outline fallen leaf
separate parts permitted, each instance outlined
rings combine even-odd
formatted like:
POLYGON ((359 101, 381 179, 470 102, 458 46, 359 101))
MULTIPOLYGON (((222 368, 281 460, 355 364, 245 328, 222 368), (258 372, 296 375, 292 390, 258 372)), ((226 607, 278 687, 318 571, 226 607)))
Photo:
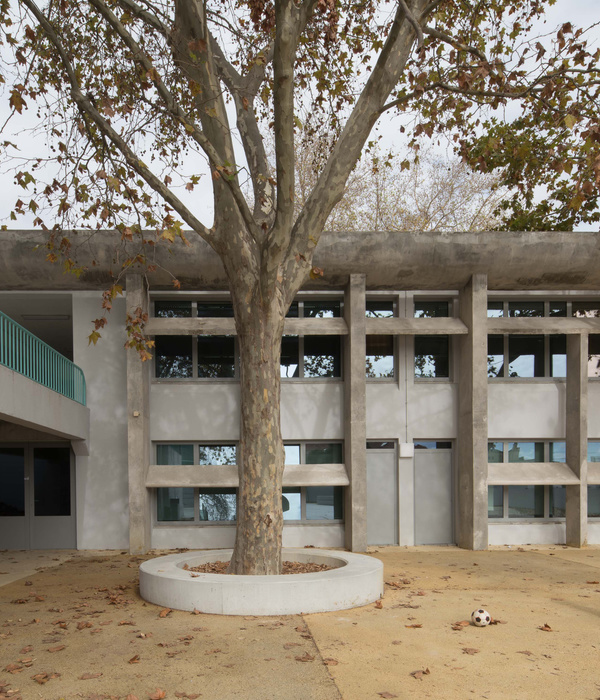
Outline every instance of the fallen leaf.
POLYGON ((600 583, 600 581, 586 581, 587 584, 596 585, 600 583))
POLYGON ((543 631, 547 631, 548 632, 553 631, 551 627, 546 622, 543 626, 540 626, 537 628, 543 631))
POLYGON ((459 631, 468 626, 471 624, 469 620, 461 620, 463 621, 458 621, 453 623, 451 627, 452 627, 453 630, 459 631))
POLYGON ((200 694, 188 694, 184 692, 178 691, 175 692, 175 697, 180 698, 186 698, 189 700, 194 700, 200 697, 200 694))
POLYGON ((33 585, 33 582, 29 580, 26 580, 24 583, 25 586, 29 586, 33 585))
POLYGON ((134 626, 135 624, 135 622, 131 620, 123 620, 118 623, 119 626, 134 626))
POLYGON ((423 676, 428 674, 429 676, 430 672, 429 668, 425 668, 427 669, 414 671, 409 674, 410 675, 414 678, 420 680, 422 680, 423 676))
POLYGON ((130 694, 126 696, 125 700, 139 700, 138 697, 132 694, 130 694))
POLYGON ((131 664, 139 663, 140 659, 139 655, 137 654, 133 656, 133 657, 129 659, 128 663, 131 664))
POLYGON ((480 652, 480 650, 475 648, 462 648, 462 652, 469 655, 474 655, 480 652))
POLYGON ((398 645, 402 644, 402 641, 400 640, 394 640, 390 643, 393 645, 398 645))
POLYGON ((20 653, 25 654, 29 653, 29 652, 33 651, 33 646, 29 645, 20 650, 20 653))
POLYGON ((384 692, 378 692, 377 694, 382 698, 388 699, 392 698, 396 698, 399 697, 395 694, 390 693, 386 691, 382 691, 384 692))
POLYGON ((194 608, 194 609, 191 614, 196 615, 202 614, 200 613, 202 612, 198 610, 194 608))
POLYGON ((60 673, 53 672, 47 673, 49 672, 42 672, 30 677, 35 681, 40 684, 44 684, 53 679, 60 677, 60 673))
POLYGON ((16 600, 10 601, 14 604, 25 604, 30 601, 26 600, 28 599, 14 599, 16 600))
POLYGON ((421 624, 413 624, 409 625, 405 625, 406 628, 422 628, 423 625, 421 624))
POLYGON ((12 663, 8 665, 7 665, 3 670, 9 673, 14 674, 21 672, 24 668, 19 664, 12 663))
POLYGON ((86 680, 95 679, 101 677, 103 674, 100 672, 95 673, 87 672, 78 678, 81 680, 86 680))
POLYGON ((168 616, 172 611, 173 610, 169 608, 165 608, 159 612, 159 618, 164 618, 168 616))
POLYGON ((149 695, 149 699, 152 700, 161 700, 166 697, 166 692, 158 688, 157 688, 155 692, 149 695))
POLYGON ((375 603, 375 608, 378 609, 382 609, 383 607, 382 601, 381 600, 377 600, 375 603))
POLYGON ((532 656, 533 654, 531 651, 527 650, 524 650, 520 651, 515 652, 517 653, 523 654, 527 656, 532 656))
POLYGON ((333 658, 324 658, 323 661, 324 664, 328 666, 334 666, 340 664, 338 663, 340 662, 333 658))
POLYGON ((47 652, 53 653, 61 651, 65 649, 66 647, 66 645, 62 644, 64 645, 60 645, 48 648, 47 652))
POLYGON ((296 655, 295 660, 302 662, 307 662, 314 661, 315 657, 311 655, 307 652, 305 652, 303 656, 297 656, 296 655))
POLYGON ((296 642, 291 642, 283 644, 283 648, 287 650, 288 650, 294 647, 301 646, 301 644, 296 642))

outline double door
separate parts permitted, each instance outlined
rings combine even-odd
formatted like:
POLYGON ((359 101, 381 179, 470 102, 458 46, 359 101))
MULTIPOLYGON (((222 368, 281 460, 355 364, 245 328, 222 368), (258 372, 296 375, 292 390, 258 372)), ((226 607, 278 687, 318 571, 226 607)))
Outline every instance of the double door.
POLYGON ((17 445, 0 445, 0 549, 47 549, 76 548, 75 488, 74 479, 74 461, 70 447, 66 445, 21 444, 17 445))

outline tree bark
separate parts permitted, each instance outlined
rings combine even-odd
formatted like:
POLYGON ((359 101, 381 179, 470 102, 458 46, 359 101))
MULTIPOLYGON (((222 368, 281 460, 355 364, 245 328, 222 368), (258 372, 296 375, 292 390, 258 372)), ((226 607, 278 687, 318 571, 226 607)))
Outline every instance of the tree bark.
POLYGON ((274 299, 267 300, 261 299, 248 303, 246 299, 241 299, 239 304, 234 299, 241 366, 241 412, 240 445, 238 457, 239 482, 236 543, 228 572, 236 574, 269 575, 281 573, 281 541, 283 526, 282 497, 282 480, 284 465, 284 450, 280 424, 280 365, 281 341, 284 320, 279 303, 274 299))

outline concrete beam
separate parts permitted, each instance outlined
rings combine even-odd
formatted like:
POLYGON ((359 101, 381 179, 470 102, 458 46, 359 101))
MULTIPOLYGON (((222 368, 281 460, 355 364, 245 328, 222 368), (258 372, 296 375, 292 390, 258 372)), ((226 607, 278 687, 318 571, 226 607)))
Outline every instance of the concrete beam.
MULTIPOLYGON (((465 287, 473 274, 487 274, 489 289, 504 290, 589 290, 600 289, 600 248, 596 232, 495 232, 324 232, 315 253, 314 264, 324 269, 324 277, 316 281, 307 280, 306 289, 344 288, 350 274, 366 274, 366 286, 373 289, 437 289, 456 290, 465 287)), ((116 260, 136 256, 140 241, 122 241, 120 233, 107 231, 65 232, 75 243, 81 257, 78 261, 89 269, 78 279, 62 273, 62 267, 45 262, 44 233, 39 231, 2 231, 0 235, 0 289, 103 289, 111 282, 116 260)), ((159 240, 153 250, 158 267, 149 277, 151 288, 172 289, 172 273, 182 283, 182 289, 227 290, 227 281, 223 267, 216 253, 195 234, 189 236, 190 247, 183 244, 163 245, 159 240)), ((146 231, 145 238, 152 238, 154 234, 146 231)))
POLYGON ((588 334, 571 335, 567 338, 566 432, 566 461, 572 471, 579 479, 579 485, 566 486, 566 543, 571 546, 580 547, 587 545, 587 452, 588 430, 587 412, 588 402, 588 378, 587 374, 588 358, 588 334))
POLYGON ((344 313, 349 332, 346 338, 344 361, 344 408, 345 458, 350 484, 346 491, 345 507, 346 547, 355 552, 367 551, 367 506, 366 457, 366 319, 365 304, 366 300, 365 275, 351 275, 346 288, 344 307, 344 313))
MULTIPOLYGON (((135 350, 127 350, 127 357, 128 474, 129 494, 129 549, 132 554, 145 553, 150 547, 151 523, 151 505, 150 492, 146 487, 146 480, 149 463, 150 440, 149 435, 149 370, 148 363, 143 363, 135 350)), ((129 273, 126 278, 126 295, 127 313, 137 316, 136 311, 140 307, 143 313, 148 313, 148 295, 143 275, 129 273)))
POLYGON ((575 335, 583 333, 600 333, 600 318, 556 317, 544 317, 530 318, 488 318, 487 329, 488 334, 503 334, 507 333, 532 335, 537 334, 558 334, 575 335))
MULTIPOLYGON (((237 335, 234 318, 150 318, 145 329, 148 335, 237 335)), ((317 318, 295 319, 285 319, 284 330, 284 335, 347 335, 348 331, 344 318, 317 318)))
POLYGON ((488 545, 487 482, 487 446, 488 434, 487 411, 488 388, 487 367, 487 276, 477 273, 459 295, 459 316, 469 330, 469 335, 459 337, 458 422, 458 533, 457 542, 460 547, 477 550, 486 549, 488 545))

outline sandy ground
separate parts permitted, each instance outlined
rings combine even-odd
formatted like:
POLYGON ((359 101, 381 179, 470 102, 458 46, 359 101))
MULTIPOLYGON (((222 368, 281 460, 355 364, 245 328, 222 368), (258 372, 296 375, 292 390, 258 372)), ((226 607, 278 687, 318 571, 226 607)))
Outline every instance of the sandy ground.
POLYGON ((206 615, 177 611, 161 614, 161 608, 141 601, 137 589, 137 568, 143 558, 124 554, 63 553, 54 557, 37 553, 0 553, 0 591, 0 698, 57 700, 113 698, 176 698, 284 700, 360 700, 384 698, 491 699, 599 700, 600 696, 600 548, 500 548, 483 553, 448 548, 386 548, 370 553, 385 562, 385 595, 380 604, 336 613, 261 618, 206 615), (500 623, 483 629, 469 625, 454 631, 453 623, 468 619, 473 608, 483 606, 500 623))

